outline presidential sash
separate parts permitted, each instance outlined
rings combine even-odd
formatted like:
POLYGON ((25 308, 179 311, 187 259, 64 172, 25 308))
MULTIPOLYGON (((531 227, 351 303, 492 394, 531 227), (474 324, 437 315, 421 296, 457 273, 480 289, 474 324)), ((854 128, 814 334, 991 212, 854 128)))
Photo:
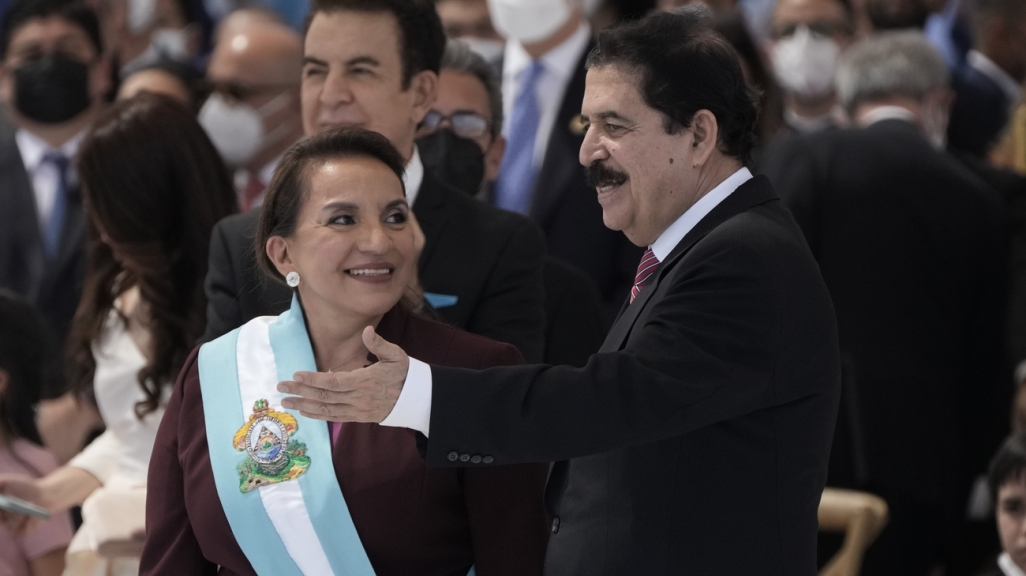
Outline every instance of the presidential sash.
POLYGON ((218 495, 236 540, 258 574, 281 576, 374 576, 374 572, 354 526, 332 465, 332 445, 326 424, 280 407, 282 396, 275 388, 279 381, 290 380, 296 371, 316 371, 316 364, 299 301, 294 296, 290 310, 277 317, 260 317, 200 348, 199 371, 210 460, 218 495))

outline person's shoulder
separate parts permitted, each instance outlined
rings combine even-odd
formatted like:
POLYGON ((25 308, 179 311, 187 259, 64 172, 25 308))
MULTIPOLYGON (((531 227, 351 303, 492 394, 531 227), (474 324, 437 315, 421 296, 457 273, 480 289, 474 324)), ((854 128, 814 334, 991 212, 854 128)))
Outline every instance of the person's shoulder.
POLYGON ((494 232, 511 231, 522 229, 537 229, 536 225, 528 218, 520 214, 498 208, 462 192, 426 174, 423 186, 434 189, 434 193, 444 197, 448 209, 455 213, 462 218, 473 219, 473 223, 487 228, 494 232))
POLYGON ((56 459, 44 448, 32 442, 19 438, 10 443, 6 449, 0 450, 0 473, 15 473, 28 474, 32 476, 43 476, 59 468, 56 459))
POLYGON ((404 347, 409 355, 427 363, 451 367, 479 369, 500 365, 517 364, 524 362, 522 356, 513 345, 496 341, 486 337, 470 333, 417 314, 407 313, 404 341, 404 347))
POLYGON ((250 241, 255 233, 258 222, 260 211, 259 209, 254 209, 249 211, 230 215, 223 218, 216 224, 216 228, 221 230, 224 233, 231 236, 243 236, 250 241))

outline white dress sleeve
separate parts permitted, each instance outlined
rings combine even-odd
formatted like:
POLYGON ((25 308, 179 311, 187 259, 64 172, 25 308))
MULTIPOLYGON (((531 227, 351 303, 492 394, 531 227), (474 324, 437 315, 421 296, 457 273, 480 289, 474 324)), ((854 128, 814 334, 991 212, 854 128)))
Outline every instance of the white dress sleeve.
POLYGON ((111 476, 117 471, 123 451, 120 441, 112 431, 108 430, 103 433, 70 461, 68 465, 83 469, 97 478, 102 484, 106 485, 111 476))

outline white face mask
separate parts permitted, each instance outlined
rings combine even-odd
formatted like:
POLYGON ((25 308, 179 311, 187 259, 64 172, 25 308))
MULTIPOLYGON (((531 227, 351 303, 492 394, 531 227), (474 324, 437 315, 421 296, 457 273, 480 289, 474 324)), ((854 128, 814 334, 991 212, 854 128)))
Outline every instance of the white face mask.
POLYGON ((812 98, 823 98, 833 91, 833 79, 840 48, 836 42, 830 38, 814 34, 806 25, 799 25, 792 36, 776 41, 772 48, 773 67, 777 80, 785 90, 801 97, 812 98))
POLYGON ((180 62, 186 62, 190 57, 188 44, 190 36, 187 28, 180 29, 166 28, 162 28, 154 31, 151 37, 151 46, 155 49, 157 53, 166 58, 180 62))
POLYGON ((233 168, 243 166, 253 159, 259 152, 276 143, 286 136, 291 127, 284 124, 266 134, 263 120, 288 105, 292 95, 283 93, 256 109, 246 103, 231 104, 220 94, 215 92, 209 97, 199 113, 198 120, 226 163, 233 168))
POLYGON ((488 63, 493 63, 502 58, 504 51, 505 43, 500 40, 480 38, 476 37, 465 36, 458 39, 466 44, 473 51, 485 59, 488 63))
POLYGON ((493 24, 497 31, 506 38, 514 39, 525 45, 541 41, 549 37, 569 20, 572 10, 567 0, 487 0, 493 24))

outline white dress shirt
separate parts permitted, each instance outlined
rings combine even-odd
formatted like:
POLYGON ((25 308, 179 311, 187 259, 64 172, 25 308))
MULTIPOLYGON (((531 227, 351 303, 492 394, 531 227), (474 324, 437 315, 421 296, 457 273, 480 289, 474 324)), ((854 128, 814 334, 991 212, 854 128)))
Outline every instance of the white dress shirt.
MULTIPOLYGON (((432 395, 432 375, 429 365, 410 356, 408 373, 399 397, 393 409, 380 425, 385 426, 410 428, 429 436, 432 395)), ((695 225, 740 186, 752 178, 751 172, 743 167, 724 180, 694 204, 662 233, 650 247, 657 258, 662 262, 695 225)))
POLYGON ((425 169, 420 156, 418 148, 414 146, 413 153, 406 167, 403 178, 404 183, 406 190, 406 198, 409 206, 412 208, 417 197, 423 181, 425 169))
POLYGON ((897 119, 909 122, 918 125, 919 121, 918 117, 910 110, 901 106, 887 105, 884 105, 873 108, 859 117, 857 122, 860 127, 867 127, 878 122, 885 120, 897 119))
POLYGON ((1021 88, 1017 81, 995 63, 983 54, 975 50, 970 50, 967 56, 967 63, 972 67, 991 79, 1005 94, 1009 106, 1013 106, 1018 102, 1021 88))
MULTIPOLYGON (((591 28, 586 22, 582 23, 571 37, 539 58, 545 70, 537 83, 536 98, 539 108, 539 123, 536 134, 533 159, 535 169, 539 169, 543 161, 549 139, 567 87, 574 74, 591 38, 591 28)), ((504 106, 504 123, 502 134, 508 138, 513 107, 519 91, 521 74, 532 64, 532 59, 519 42, 511 39, 507 41, 503 64, 502 85, 502 94, 504 106)))
POLYGON ((1022 569, 1018 567, 1007 552, 1003 552, 998 559, 998 565, 1005 576, 1026 576, 1026 573, 1022 569))
MULTIPOLYGON (((24 129, 18 129, 15 134, 15 141, 34 193, 40 230, 45 230, 55 204, 60 175, 51 162, 44 163, 43 160, 48 152, 58 152, 72 161, 84 136, 86 131, 79 132, 56 150, 38 136, 24 129)), ((74 185, 77 176, 72 163, 67 176, 69 185, 74 185)))

